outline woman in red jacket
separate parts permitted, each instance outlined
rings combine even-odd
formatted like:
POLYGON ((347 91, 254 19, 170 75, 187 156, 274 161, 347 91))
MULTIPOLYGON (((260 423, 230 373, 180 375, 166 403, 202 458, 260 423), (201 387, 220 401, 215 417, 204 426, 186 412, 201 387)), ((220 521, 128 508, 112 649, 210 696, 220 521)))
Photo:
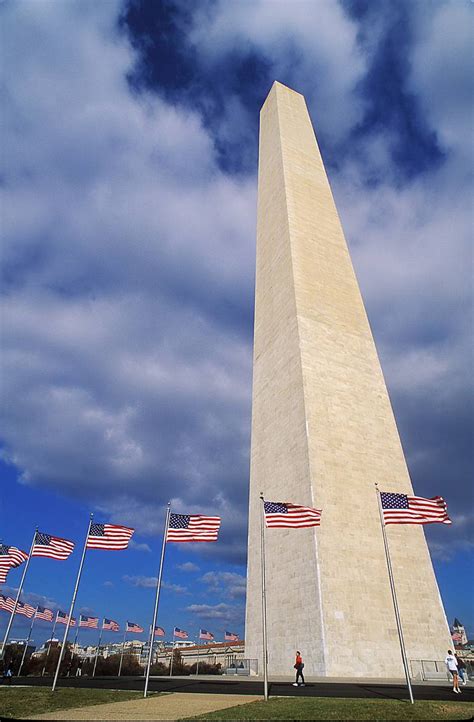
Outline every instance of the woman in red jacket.
POLYGON ((294 667, 296 670, 296 679, 292 686, 305 686, 304 678, 303 673, 304 664, 301 655, 299 651, 296 651, 296 658, 294 667), (301 685, 298 681, 301 676, 301 685))

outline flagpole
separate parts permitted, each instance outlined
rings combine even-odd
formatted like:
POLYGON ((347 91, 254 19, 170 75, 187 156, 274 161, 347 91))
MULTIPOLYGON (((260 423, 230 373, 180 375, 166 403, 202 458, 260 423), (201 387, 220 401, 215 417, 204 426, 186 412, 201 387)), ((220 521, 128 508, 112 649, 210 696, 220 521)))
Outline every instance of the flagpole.
POLYGON ((16 676, 20 677, 26 654, 31 635, 36 617, 38 607, 37 607, 33 616, 25 646, 22 657, 18 673, 18 675, 16 676))
POLYGON ((79 567, 74 590, 72 598, 62 645, 61 645, 59 657, 53 682, 52 691, 55 691, 59 674, 60 667, 65 649, 68 634, 73 613, 78 589, 80 581, 85 558, 87 547, 87 543, 92 522, 93 517, 93 513, 90 514, 89 522, 82 555, 79 567))
POLYGON ((25 563, 25 565, 18 590, 13 609, 11 613, 10 617, 4 637, 0 654, 0 660, 4 659, 3 658, 10 631, 16 611, 19 599, 22 591, 25 578, 28 570, 32 552, 35 541, 38 528, 36 528, 33 537, 28 558, 25 563))
POLYGON ((125 627, 125 628, 122 645, 122 649, 120 659, 118 673, 119 678, 121 676, 122 662, 123 664, 124 649, 125 641, 127 630, 127 621, 125 627))
POLYGON ((268 665, 267 642, 266 613, 266 587, 265 564, 265 534, 264 530, 265 526, 265 513, 263 492, 261 492, 260 497, 262 502, 261 511, 261 567, 262 589, 262 622, 263 644, 263 657, 264 679, 264 700, 268 702, 268 665))
POLYGON ((198 648, 197 663, 196 675, 198 676, 199 672, 199 658, 200 654, 199 649, 199 639, 198 637, 197 646, 198 648))
POLYGON ((95 659, 94 663, 92 676, 94 677, 95 675, 98 657, 103 633, 103 628, 104 620, 102 626, 100 630, 99 637, 95 659))
POLYGON ((170 506, 171 502, 168 502, 166 511, 164 528, 159 571, 157 581, 155 600, 152 625, 150 632, 150 645, 146 673, 144 692, 144 697, 146 698, 148 689, 150 670, 152 658, 155 629, 158 610, 162 576, 164 561, 166 546, 166 541, 168 530, 170 515, 170 506))
POLYGON ((53 639, 57 621, 57 614, 56 612, 56 617, 53 623, 53 627, 52 629, 50 643, 48 649, 43 667, 41 676, 44 676, 45 671, 47 662, 51 648, 51 644, 52 640, 53 639))
POLYGON ((413 693, 410 678, 401 622, 398 605, 394 580, 391 562, 390 552, 388 542, 379 489, 377 484, 375 484, 378 502, 379 513, 382 530, 386 559, 394 608, 398 632, 401 653, 406 679, 411 704, 414 703, 413 693))

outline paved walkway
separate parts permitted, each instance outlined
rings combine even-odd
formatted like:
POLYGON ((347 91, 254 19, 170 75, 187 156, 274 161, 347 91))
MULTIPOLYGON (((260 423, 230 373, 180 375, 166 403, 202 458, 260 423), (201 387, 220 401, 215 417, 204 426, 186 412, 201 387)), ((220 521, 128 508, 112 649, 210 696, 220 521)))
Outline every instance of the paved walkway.
POLYGON ((30 718, 26 717, 23 719, 66 720, 174 720, 195 715, 203 714, 213 711, 260 700, 261 696, 251 696, 220 694, 171 693, 139 700, 133 700, 61 710, 50 712, 30 718))

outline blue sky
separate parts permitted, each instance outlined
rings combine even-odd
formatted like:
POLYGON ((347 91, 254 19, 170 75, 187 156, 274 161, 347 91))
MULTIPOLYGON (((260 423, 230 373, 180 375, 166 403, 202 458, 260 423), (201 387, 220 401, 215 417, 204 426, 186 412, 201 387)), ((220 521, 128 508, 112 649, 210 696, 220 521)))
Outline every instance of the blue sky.
MULTIPOLYGON (((416 493, 446 496, 454 525, 426 531, 449 621, 456 615, 474 633, 472 598, 472 306, 472 2, 362 0, 163 2, 2 2, 3 107, 2 194, 2 486, 1 535, 4 541, 27 549, 34 527, 82 543, 90 510, 96 519, 135 526, 134 547, 124 553, 89 552, 78 599, 78 611, 149 624, 165 506, 171 498, 175 512, 218 513, 224 518, 218 545, 168 545, 159 623, 169 631, 175 624, 195 635, 200 625, 221 636, 225 628, 243 634, 250 428, 258 111, 275 78, 305 95, 323 154, 377 344, 416 493)), ((35 558, 26 583, 26 599, 66 609, 79 559, 78 550, 66 564, 35 558)), ((7 591, 18 585, 21 569, 10 572, 7 591)), ((34 641, 42 641, 50 628, 40 621, 34 641)), ((26 623, 17 621, 13 636, 24 635, 26 623)), ((81 640, 95 639, 94 631, 82 631, 81 640)))

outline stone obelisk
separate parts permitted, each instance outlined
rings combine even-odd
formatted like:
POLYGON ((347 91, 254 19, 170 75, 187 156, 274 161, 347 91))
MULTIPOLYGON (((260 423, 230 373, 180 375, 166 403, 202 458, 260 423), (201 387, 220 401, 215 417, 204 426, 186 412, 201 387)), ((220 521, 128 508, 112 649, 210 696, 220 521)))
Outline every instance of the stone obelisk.
MULTIPOLYGON (((275 82, 261 110, 259 158, 256 280, 246 633, 246 657, 257 659, 262 670, 262 631, 260 549, 260 490, 270 501, 286 501, 323 509, 321 527, 313 529, 267 529, 266 538, 268 658, 269 674, 291 674, 296 648, 303 653, 306 675, 378 678, 383 677, 404 678, 374 485, 376 481, 382 490, 412 494, 413 491, 381 367, 344 235, 303 96, 275 82)), ((443 660, 451 640, 422 526, 394 525, 387 528, 408 660, 443 660)))

